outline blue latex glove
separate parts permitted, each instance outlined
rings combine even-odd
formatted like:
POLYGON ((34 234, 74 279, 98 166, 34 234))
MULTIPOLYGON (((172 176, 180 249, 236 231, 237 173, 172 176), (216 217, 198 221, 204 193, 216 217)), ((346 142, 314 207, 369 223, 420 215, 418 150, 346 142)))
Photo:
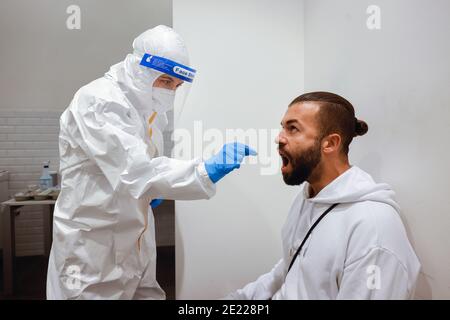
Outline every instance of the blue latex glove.
POLYGON ((258 154, 252 149, 248 146, 237 142, 231 143, 225 144, 220 152, 209 159, 205 163, 205 168, 209 176, 213 183, 215 183, 221 179, 233 170, 240 167, 240 164, 245 156, 258 154))
POLYGON ((153 199, 150 203, 151 208, 153 209, 159 206, 163 201, 163 199, 153 199))

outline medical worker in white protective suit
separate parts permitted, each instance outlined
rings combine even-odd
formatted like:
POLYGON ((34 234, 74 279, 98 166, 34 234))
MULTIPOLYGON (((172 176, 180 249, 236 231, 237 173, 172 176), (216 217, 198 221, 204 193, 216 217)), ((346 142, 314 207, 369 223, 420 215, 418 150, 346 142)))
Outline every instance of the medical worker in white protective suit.
POLYGON ((156 281, 156 253, 154 220, 150 204, 155 205, 163 199, 182 200, 207 199, 215 195, 215 183, 234 169, 239 168, 244 156, 257 154, 247 146, 236 142, 225 145, 219 153, 204 162, 199 159, 184 161, 163 157, 163 131, 168 122, 166 113, 173 108, 175 91, 180 85, 192 82, 196 71, 188 67, 188 53, 182 40, 170 27, 158 26, 141 34, 133 42, 133 53, 128 55, 124 61, 115 65, 102 77, 81 88, 75 95, 70 105, 61 116, 59 143, 61 161, 60 166, 62 177, 61 192, 55 207, 54 220, 53 243, 49 261, 47 283, 47 299, 165 299, 165 294, 156 281))
POLYGON ((274 300, 301 299, 409 299, 414 297, 414 291, 420 268, 420 263, 410 243, 399 215, 399 207, 395 200, 395 193, 386 183, 375 183, 371 176, 358 167, 350 165, 348 159, 349 145, 353 137, 364 135, 368 130, 367 123, 356 118, 353 106, 345 99, 335 94, 326 92, 312 92, 300 96, 291 103, 282 121, 282 130, 278 137, 279 151, 283 163, 281 170, 285 183, 289 185, 301 185, 291 207, 282 231, 283 256, 270 271, 226 297, 236 299, 270 299, 274 300))

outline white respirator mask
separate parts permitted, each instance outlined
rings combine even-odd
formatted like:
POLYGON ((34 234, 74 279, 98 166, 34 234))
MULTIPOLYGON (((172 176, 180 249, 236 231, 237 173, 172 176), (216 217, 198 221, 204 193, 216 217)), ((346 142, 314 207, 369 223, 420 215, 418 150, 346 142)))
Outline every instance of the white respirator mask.
POLYGON ((169 111, 173 110, 174 106, 175 98, 175 92, 174 90, 164 89, 166 88, 153 87, 152 90, 153 110, 159 114, 163 114, 169 111))

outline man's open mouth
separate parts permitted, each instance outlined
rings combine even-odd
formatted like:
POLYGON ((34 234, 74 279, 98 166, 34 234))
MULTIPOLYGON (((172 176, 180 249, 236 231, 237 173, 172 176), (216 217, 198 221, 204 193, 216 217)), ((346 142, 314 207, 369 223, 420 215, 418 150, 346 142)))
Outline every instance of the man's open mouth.
POLYGON ((289 156, 285 153, 281 151, 279 151, 280 156, 282 160, 282 170, 288 166, 290 162, 290 160, 289 156))
POLYGON ((289 159, 287 157, 283 156, 281 156, 283 164, 283 166, 287 166, 289 163, 289 159))

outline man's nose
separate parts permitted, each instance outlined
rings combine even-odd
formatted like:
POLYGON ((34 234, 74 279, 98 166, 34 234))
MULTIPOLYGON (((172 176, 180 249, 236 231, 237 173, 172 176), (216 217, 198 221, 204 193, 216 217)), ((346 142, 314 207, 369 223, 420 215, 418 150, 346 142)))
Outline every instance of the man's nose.
POLYGON ((281 131, 275 139, 275 141, 274 142, 279 145, 285 145, 287 142, 285 137, 283 133, 283 131, 281 131))

